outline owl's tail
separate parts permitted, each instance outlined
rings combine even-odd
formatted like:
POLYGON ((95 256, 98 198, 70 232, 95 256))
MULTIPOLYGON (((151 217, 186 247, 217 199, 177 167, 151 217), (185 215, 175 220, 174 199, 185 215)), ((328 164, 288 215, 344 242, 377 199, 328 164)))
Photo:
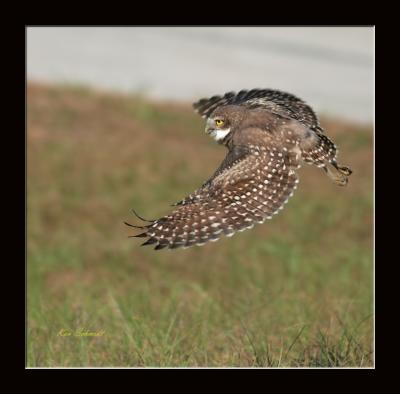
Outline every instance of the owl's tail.
POLYGON ((345 186, 348 182, 348 176, 352 175, 352 171, 349 167, 340 165, 337 163, 335 159, 333 159, 322 167, 323 169, 332 180, 337 184, 341 186, 345 186))

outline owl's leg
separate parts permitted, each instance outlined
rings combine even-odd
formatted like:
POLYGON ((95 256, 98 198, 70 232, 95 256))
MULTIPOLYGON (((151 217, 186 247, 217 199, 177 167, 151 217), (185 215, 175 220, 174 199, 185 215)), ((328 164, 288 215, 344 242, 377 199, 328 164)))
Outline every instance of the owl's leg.
POLYGON ((342 174, 346 176, 348 176, 352 174, 352 170, 349 167, 345 166, 338 165, 338 164, 334 158, 331 162, 334 167, 342 174))
POLYGON ((337 184, 341 186, 345 186, 348 182, 348 176, 351 175, 352 171, 349 167, 343 166, 337 164, 336 160, 331 160, 330 162, 325 164, 322 168, 333 181, 337 184))

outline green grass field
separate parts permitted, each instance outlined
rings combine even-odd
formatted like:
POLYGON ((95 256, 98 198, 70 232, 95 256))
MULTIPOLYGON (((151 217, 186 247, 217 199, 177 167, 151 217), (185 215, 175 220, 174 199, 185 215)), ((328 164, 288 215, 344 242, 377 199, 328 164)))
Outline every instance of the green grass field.
POLYGON ((32 83, 28 87, 28 154, 27 363, 29 367, 81 366, 140 367, 373 367, 373 128, 322 118, 322 124, 340 148, 339 161, 354 170, 347 188, 336 187, 320 169, 309 166, 301 168, 299 188, 281 213, 269 221, 252 229, 204 246, 186 249, 154 251, 151 247, 139 247, 142 239, 127 238, 134 233, 123 221, 136 222, 130 211, 132 207, 145 217, 156 218, 168 212, 171 204, 193 191, 211 175, 227 152, 204 133, 204 120, 192 112, 190 104, 150 103, 139 97, 98 92, 78 86, 44 86, 32 83))

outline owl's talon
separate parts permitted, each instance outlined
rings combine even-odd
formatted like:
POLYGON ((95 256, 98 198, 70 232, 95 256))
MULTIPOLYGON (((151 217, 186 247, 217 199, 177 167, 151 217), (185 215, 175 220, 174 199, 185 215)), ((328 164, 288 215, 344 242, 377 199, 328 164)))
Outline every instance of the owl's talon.
POLYGON ((326 164, 323 168, 322 166, 323 169, 327 174, 337 185, 342 186, 346 186, 348 182, 348 177, 346 177, 352 173, 352 171, 347 167, 343 166, 339 166, 336 162, 332 161, 333 162, 326 164))
POLYGON ((349 167, 340 165, 335 161, 337 160, 332 160, 331 163, 337 171, 339 171, 342 175, 349 176, 352 174, 352 170, 349 167))
POLYGON ((353 171, 348 167, 346 166, 338 166, 338 170, 344 175, 347 176, 351 175, 353 171))

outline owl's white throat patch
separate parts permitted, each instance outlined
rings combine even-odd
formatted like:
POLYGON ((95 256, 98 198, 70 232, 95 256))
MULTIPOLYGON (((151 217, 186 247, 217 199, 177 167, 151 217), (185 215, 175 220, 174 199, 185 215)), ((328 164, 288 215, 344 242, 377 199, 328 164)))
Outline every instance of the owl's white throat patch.
POLYGON ((226 128, 228 129, 215 129, 210 133, 213 138, 217 141, 219 141, 223 139, 229 134, 230 130, 230 128, 226 128))

